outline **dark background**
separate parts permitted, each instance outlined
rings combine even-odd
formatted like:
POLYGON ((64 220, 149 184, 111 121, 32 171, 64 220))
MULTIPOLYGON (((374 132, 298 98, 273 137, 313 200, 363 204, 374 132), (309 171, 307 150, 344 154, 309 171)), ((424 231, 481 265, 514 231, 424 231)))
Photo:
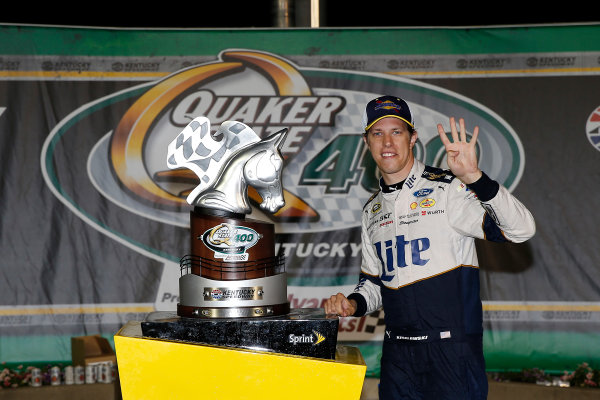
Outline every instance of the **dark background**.
MULTIPOLYGON (((23 24, 134 28, 234 28, 305 27, 310 26, 310 0, 207 0, 187 3, 174 2, 172 6, 165 2, 128 4, 123 2, 77 3, 73 7, 62 6, 55 2, 37 6, 12 4, 8 7, 4 7, 0 16, 0 24, 23 24)), ((488 2, 482 1, 469 5, 453 2, 453 4, 425 2, 379 1, 319 0, 320 27, 395 27, 525 25, 599 22, 598 15, 589 5, 552 6, 548 3, 535 5, 523 2, 488 2)))

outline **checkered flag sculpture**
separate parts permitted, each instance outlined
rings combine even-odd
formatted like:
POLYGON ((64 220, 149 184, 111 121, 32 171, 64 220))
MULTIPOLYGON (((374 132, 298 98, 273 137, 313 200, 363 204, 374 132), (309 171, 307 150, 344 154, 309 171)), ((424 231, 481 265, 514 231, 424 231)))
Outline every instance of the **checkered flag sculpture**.
POLYGON ((191 192, 187 198, 188 203, 192 204, 199 194, 206 189, 219 178, 223 171, 223 167, 228 159, 243 148, 261 140, 252 129, 243 123, 234 121, 225 121, 214 134, 211 134, 211 125, 208 118, 202 116, 194 119, 183 130, 168 146, 168 157, 167 164, 169 168, 174 169, 185 167, 192 170, 200 179, 200 184, 191 192))
POLYGON ((280 181, 283 161, 279 150, 287 133, 287 129, 282 130, 263 140, 248 126, 238 121, 224 121, 215 133, 211 133, 211 125, 208 118, 201 116, 191 121, 168 146, 167 165, 170 169, 187 168, 193 171, 199 178, 199 185, 188 195, 187 200, 189 204, 239 213, 251 213, 247 197, 246 186, 249 184, 256 188, 263 199, 260 207, 274 213, 284 205, 280 181))

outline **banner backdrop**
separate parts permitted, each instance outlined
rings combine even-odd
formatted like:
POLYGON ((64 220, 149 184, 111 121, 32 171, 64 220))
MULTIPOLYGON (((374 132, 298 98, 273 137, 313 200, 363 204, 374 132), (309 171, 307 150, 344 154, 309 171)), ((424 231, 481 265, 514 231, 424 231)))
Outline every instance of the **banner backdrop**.
MULTIPOLYGON (((412 107, 419 135, 416 156, 430 165, 445 167, 443 146, 437 137, 436 123, 447 125, 449 116, 464 117, 469 131, 478 124, 480 164, 483 170, 514 193, 535 215, 538 233, 529 242, 517 245, 478 243, 484 312, 486 361, 489 370, 535 367, 552 370, 574 369, 580 362, 600 363, 600 248, 598 241, 600 182, 600 25, 444 29, 312 29, 182 30, 94 29, 0 25, 0 361, 70 360, 70 337, 98 333, 110 339, 125 322, 143 319, 148 312, 175 310, 178 299, 179 259, 189 252, 189 210, 184 196, 198 184, 195 175, 166 168, 167 145, 195 116, 206 115, 215 129, 225 120, 243 121, 263 137, 284 127, 290 130, 283 149, 286 206, 273 216, 255 208, 250 217, 275 223, 277 252, 286 256, 290 307, 319 307, 332 293, 352 291, 360 268, 360 212, 377 185, 377 170, 362 141, 362 110, 367 101, 380 94, 403 96, 412 107)), ((377 377, 383 329, 383 310, 362 318, 341 318, 338 341, 359 347, 368 365, 368 375, 377 377)), ((254 207, 261 200, 251 191, 254 207)), ((416 208, 424 216, 431 210, 416 208)))

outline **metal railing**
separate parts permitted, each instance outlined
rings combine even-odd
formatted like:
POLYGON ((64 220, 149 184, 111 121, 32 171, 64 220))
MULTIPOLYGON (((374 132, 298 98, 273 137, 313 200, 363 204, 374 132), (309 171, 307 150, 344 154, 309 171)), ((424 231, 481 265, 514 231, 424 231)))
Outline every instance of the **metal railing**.
POLYGON ((266 277, 276 275, 285 272, 285 256, 280 256, 272 257, 240 263, 221 262, 193 255, 186 255, 180 259, 180 270, 181 276, 189 274, 193 274, 218 280, 233 280, 252 279, 266 277))

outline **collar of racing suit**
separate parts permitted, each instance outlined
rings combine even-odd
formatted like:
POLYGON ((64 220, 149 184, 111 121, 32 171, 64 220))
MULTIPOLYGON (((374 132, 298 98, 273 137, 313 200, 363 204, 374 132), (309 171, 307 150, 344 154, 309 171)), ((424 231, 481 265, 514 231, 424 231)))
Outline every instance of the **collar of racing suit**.
POLYGON ((386 185, 382 178, 380 178, 380 186, 383 193, 391 193, 397 190, 401 190, 405 180, 403 180, 400 182, 389 185, 386 185))

